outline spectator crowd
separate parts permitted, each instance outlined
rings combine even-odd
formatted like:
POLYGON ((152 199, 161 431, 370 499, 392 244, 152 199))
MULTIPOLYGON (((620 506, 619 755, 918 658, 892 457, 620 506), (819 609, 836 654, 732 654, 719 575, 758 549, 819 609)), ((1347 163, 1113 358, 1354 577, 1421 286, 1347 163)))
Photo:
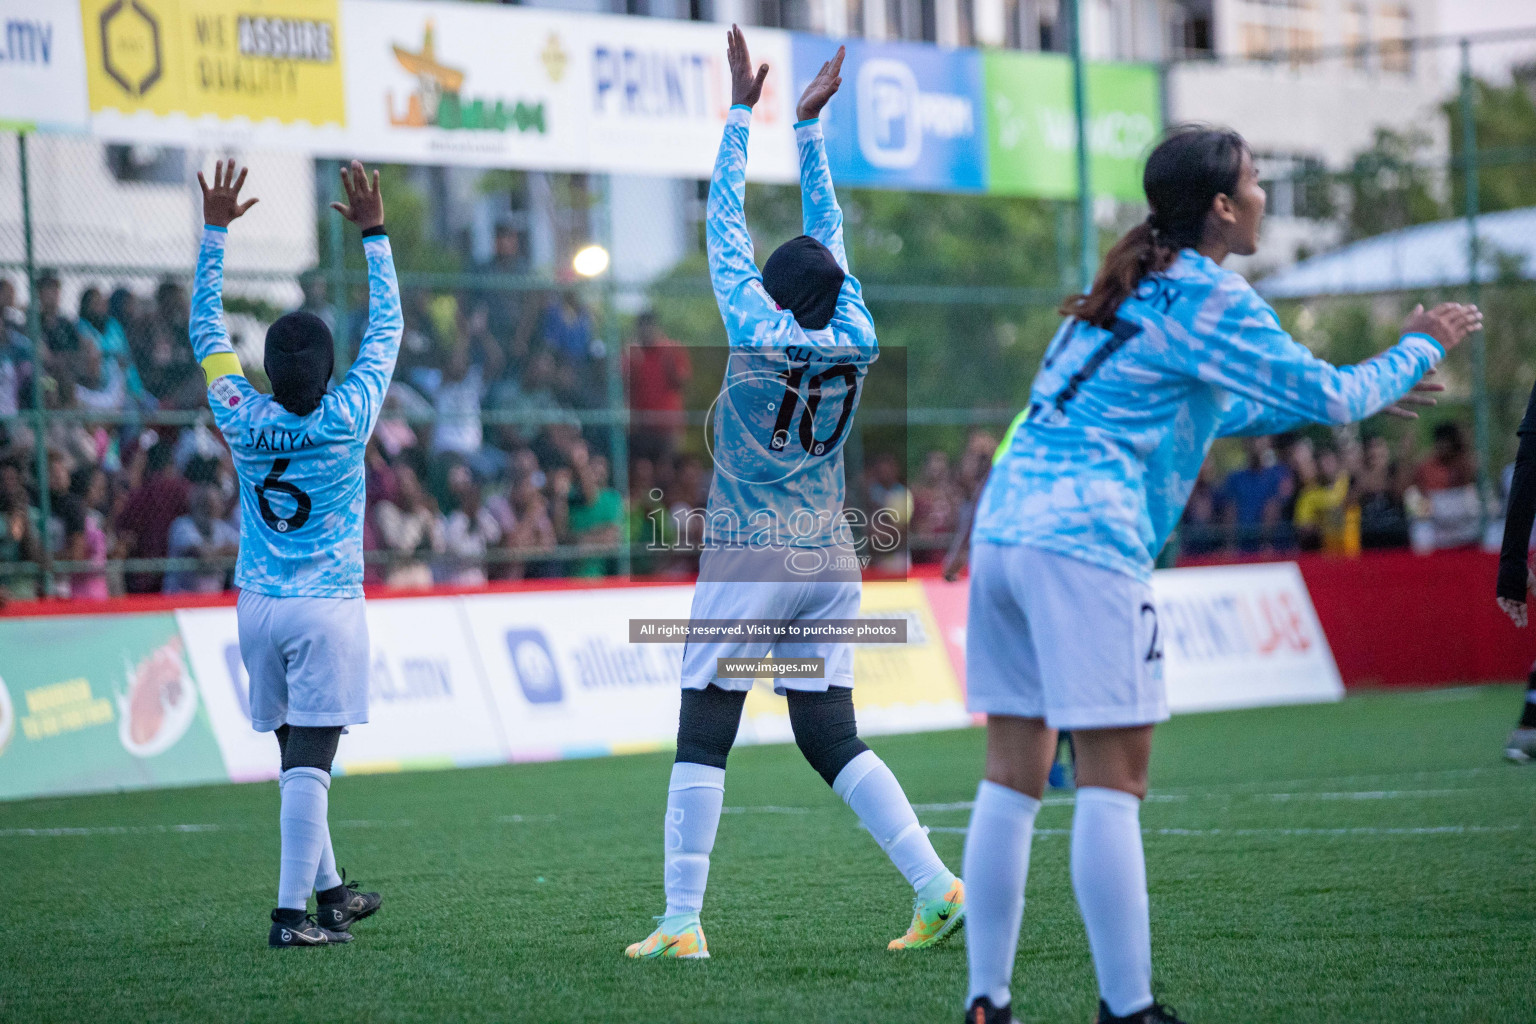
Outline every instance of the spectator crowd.
MULTIPOLYGON (((594 316, 576 290, 407 292, 405 329, 396 376, 368 451, 367 513, 363 532, 369 583, 408 588, 619 572, 625 544, 634 574, 686 576, 695 569, 710 479, 708 462, 688 449, 685 393, 694 372, 687 348, 665 336, 653 314, 640 314, 620 360, 629 411, 627 494, 614 486, 611 427, 581 413, 611 408, 607 351, 594 316)), ((13 598, 38 596, 45 553, 56 564, 53 596, 92 601, 120 593, 220 591, 230 585, 240 526, 235 477, 227 450, 208 418, 184 415, 207 407, 203 379, 188 338, 189 302, 184 286, 168 280, 147 296, 86 286, 68 315, 57 275, 44 272, 38 280, 35 312, 20 309, 13 281, 0 279, 0 589, 13 598), (39 399, 47 414, 41 432, 30 413, 39 399)), ((1346 555, 1370 548, 1475 545, 1482 535, 1473 455, 1458 425, 1443 422, 1426 457, 1379 437, 1322 444, 1302 435, 1245 440, 1242 463, 1225 471, 1214 457, 1201 473, 1181 529, 1182 552, 1190 557, 1317 550, 1346 555)), ((939 449, 924 454, 910 475, 897 453, 864 453, 849 498, 871 512, 884 508, 902 536, 899 548, 872 552, 871 567, 890 572, 939 561, 988 473, 997 438, 977 430, 954 457, 939 449)), ((303 279, 303 305, 336 327, 323 276, 303 279)), ((494 273, 518 274, 516 235, 498 234, 494 273)), ((337 333, 355 347, 367 315, 359 309, 337 333)))

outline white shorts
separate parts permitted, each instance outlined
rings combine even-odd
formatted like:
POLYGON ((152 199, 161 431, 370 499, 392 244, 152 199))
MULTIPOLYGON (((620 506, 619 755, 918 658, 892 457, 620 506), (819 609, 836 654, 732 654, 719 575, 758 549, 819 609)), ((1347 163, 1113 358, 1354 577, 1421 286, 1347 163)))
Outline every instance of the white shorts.
POLYGON ((1167 720, 1168 713, 1163 674, 1163 649, 1150 585, 1127 575, 1035 547, 977 541, 972 545, 967 636, 967 707, 975 713, 1044 719, 1051 727, 1070 730, 1138 726, 1167 720))
POLYGON ((284 724, 312 727, 356 725, 367 722, 370 654, 364 598, 274 597, 241 590, 237 606, 238 633, 242 658, 248 674, 252 727, 259 732, 271 731, 284 724))
MULTIPOLYGON (((825 573, 799 580, 764 580, 743 572, 744 578, 731 579, 730 562, 737 552, 727 548, 717 554, 707 549, 701 564, 701 578, 696 585, 690 613, 690 619, 773 619, 798 620, 849 619, 858 617, 862 591, 858 578, 829 578, 835 574, 825 573)), ((830 686, 853 687, 854 646, 849 642, 781 643, 766 641, 686 642, 683 656, 682 685, 684 689, 703 689, 712 683, 723 690, 750 691, 754 680, 743 678, 716 678, 719 658, 774 658, 787 659, 824 658, 826 667, 822 678, 776 678, 774 689, 780 696, 787 690, 825 692, 830 686)))

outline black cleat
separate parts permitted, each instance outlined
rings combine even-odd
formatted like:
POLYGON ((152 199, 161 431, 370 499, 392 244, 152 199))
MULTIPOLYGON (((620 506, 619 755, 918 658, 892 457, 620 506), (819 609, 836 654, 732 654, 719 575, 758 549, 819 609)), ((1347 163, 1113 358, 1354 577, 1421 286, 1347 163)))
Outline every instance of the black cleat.
POLYGON ((329 929, 320 926, 313 915, 305 915, 299 923, 293 924, 279 919, 280 910, 273 910, 272 925, 269 935, 269 946, 275 948, 313 946, 351 942, 353 937, 347 931, 329 929))
POLYGON ((323 928, 333 931, 345 931, 354 922, 369 917, 379 909, 383 900, 379 893, 358 891, 359 882, 346 883, 344 869, 341 873, 343 884, 322 893, 317 893, 317 910, 314 916, 323 928))
POLYGON ((1155 1002, 1149 1007, 1123 1017, 1113 1015, 1105 1003, 1101 999, 1095 1024, 1185 1024, 1171 1008, 1155 1002))
POLYGON ((1011 1024, 1012 1020, 1011 1011, 1011 1004, 1005 1005, 1001 1008, 994 1006, 990 999, 984 996, 976 998, 967 1010, 964 1019, 964 1024, 1011 1024))

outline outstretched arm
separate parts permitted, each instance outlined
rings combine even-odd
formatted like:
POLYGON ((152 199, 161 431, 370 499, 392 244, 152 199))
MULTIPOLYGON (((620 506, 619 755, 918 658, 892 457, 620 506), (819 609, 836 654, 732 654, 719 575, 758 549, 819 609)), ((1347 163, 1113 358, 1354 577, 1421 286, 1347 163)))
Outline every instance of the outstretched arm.
POLYGON ((825 151, 825 143, 819 119, 821 111, 841 85, 840 72, 846 49, 840 46, 833 59, 825 63, 806 88, 797 106, 796 138, 799 151, 804 233, 827 246, 845 272, 848 268, 842 230, 843 218, 837 202, 825 151))
POLYGON ((202 367, 210 394, 210 405, 218 420, 241 404, 250 388, 238 358, 229 342, 222 307, 223 265, 228 225, 257 203, 256 197, 240 202, 239 195, 249 168, 240 169, 237 177, 235 160, 216 162, 214 184, 210 187, 200 170, 197 176, 202 192, 205 224, 196 273, 190 323, 190 335, 195 357, 202 367))
MULTIPOLYGON (((1219 436, 1265 436, 1288 432, 1312 424, 1314 421, 1283 412, 1261 402, 1236 395, 1229 395, 1229 402, 1218 430, 1219 436)), ((1407 419, 1418 419, 1418 414, 1413 407, 1429 407, 1438 404, 1433 395, 1445 391, 1445 385, 1428 379, 1437 373, 1431 368, 1398 402, 1382 410, 1384 414, 1407 419)))
POLYGON ((377 169, 370 177, 359 160, 339 169, 348 203, 332 202, 332 208, 361 227, 369 278, 369 319, 357 357, 337 392, 359 438, 367 438, 374 428, 393 374, 404 329, 400 295, 389 239, 384 231, 384 212, 377 169))
POLYGON ((1420 310, 1411 315, 1399 344, 1355 366, 1336 367, 1318 358, 1283 330, 1273 310, 1245 283, 1235 277, 1221 284, 1207 299, 1190 324, 1170 323, 1162 350, 1182 372, 1268 407, 1293 421, 1343 424, 1358 421, 1398 403, 1441 358, 1481 323, 1476 308, 1447 304, 1428 314, 1420 310))
POLYGON ((749 345, 792 314, 780 310, 763 287, 744 213, 745 172, 751 111, 759 97, 768 69, 765 63, 754 74, 742 32, 734 25, 728 34, 728 55, 732 76, 733 106, 729 112, 710 187, 706 223, 706 235, 711 283, 732 345, 749 345))

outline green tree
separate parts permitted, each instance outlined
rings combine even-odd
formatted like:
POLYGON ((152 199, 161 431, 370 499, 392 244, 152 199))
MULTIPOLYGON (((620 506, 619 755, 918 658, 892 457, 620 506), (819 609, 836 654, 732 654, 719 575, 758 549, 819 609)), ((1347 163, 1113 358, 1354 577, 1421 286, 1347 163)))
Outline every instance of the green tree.
MULTIPOLYGON (((1516 74, 1508 86, 1499 86, 1479 80, 1474 82, 1474 126, 1477 150, 1487 155, 1479 167, 1478 182, 1479 209, 1486 212, 1536 206, 1536 175, 1531 174, 1536 158, 1536 66, 1528 66, 1516 74)), ((1452 99, 1444 105, 1453 155, 1452 208, 1458 214, 1465 206, 1465 174, 1463 170, 1463 121, 1459 99, 1452 99)))

